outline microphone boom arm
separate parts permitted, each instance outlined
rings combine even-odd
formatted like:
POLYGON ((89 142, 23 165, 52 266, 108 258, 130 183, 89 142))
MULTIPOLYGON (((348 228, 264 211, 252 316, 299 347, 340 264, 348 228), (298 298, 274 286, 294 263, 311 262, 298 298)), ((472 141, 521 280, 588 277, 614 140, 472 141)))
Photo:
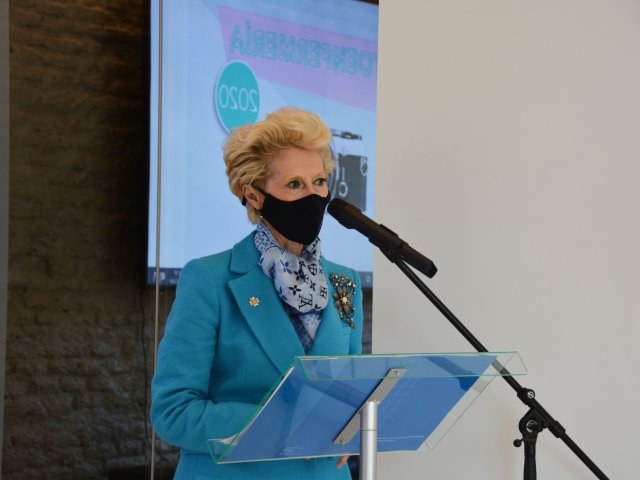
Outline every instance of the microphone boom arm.
MULTIPOLYGON (((567 434, 565 428, 548 413, 536 399, 534 390, 521 386, 505 367, 500 367, 499 371, 504 374, 503 378, 515 391, 518 397, 530 409, 523 419, 532 417, 537 420, 536 431, 533 436, 533 446, 527 439, 526 431, 521 430, 525 444, 525 457, 524 480, 532 480, 536 479, 535 454, 535 439, 538 433, 547 428, 558 438, 562 440, 571 450, 599 480, 608 480, 608 478, 600 469, 580 448, 567 434)), ((381 249, 382 253, 404 273, 412 282, 478 352, 489 352, 486 348, 424 283, 410 267, 393 251, 381 249)), ((516 442, 522 442, 516 439, 514 445, 519 446, 516 442)))

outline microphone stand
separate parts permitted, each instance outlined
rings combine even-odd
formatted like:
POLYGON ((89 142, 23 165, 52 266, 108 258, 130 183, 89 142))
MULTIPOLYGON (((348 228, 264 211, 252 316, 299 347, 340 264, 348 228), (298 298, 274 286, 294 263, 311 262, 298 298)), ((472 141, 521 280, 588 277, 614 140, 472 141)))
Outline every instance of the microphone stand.
MULTIPOLYGON (((545 429, 549 429, 553 435, 562 440, 574 453, 594 474, 599 480, 608 480, 608 478, 598 467, 578 446, 567 434, 565 428, 548 413, 536 399, 534 391, 520 385, 505 367, 500 366, 499 371, 503 374, 502 378, 514 389, 518 397, 529 409, 519 422, 519 429, 523 438, 514 441, 514 446, 518 447, 524 442, 524 480, 536 480, 536 464, 535 460, 537 435, 545 429)), ((395 264, 449 321, 478 352, 489 352, 482 344, 422 281, 395 250, 370 240, 391 262, 395 264)))

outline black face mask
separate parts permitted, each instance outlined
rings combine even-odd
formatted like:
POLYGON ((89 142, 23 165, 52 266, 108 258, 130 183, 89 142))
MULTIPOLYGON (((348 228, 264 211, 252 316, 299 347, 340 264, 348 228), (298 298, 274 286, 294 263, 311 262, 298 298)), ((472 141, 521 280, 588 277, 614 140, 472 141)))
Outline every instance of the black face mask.
POLYGON ((317 238, 322 225, 325 209, 330 200, 330 194, 324 197, 314 194, 309 195, 294 201, 284 201, 276 198, 266 192, 262 192, 265 197, 261 212, 262 217, 268 221, 279 233, 289 240, 305 245, 309 245, 317 238))

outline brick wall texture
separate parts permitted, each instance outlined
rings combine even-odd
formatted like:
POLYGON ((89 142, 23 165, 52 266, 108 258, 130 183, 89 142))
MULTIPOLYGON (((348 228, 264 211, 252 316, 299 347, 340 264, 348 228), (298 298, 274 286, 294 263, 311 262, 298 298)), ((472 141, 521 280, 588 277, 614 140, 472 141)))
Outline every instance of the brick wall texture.
MULTIPOLYGON (((145 400, 145 368, 151 368, 153 292, 142 288, 145 255, 147 175, 147 8, 144 0, 81 1, 19 0, 10 1, 10 165, 9 274, 6 382, 2 479, 60 478, 108 478, 109 469, 147 464, 150 449, 145 400)), ((161 305, 167 309, 172 299, 163 297, 161 305)))
MULTIPOLYGON (((117 478, 113 471, 149 463, 150 446, 147 393, 152 362, 154 290, 143 288, 146 249, 147 155, 147 16, 148 0, 83 1, 17 0, 10 1, 10 162, 9 277, 6 375, 2 479, 96 479, 117 478)), ((175 463, 176 451, 159 441, 158 468, 175 463)), ((160 317, 164 319, 173 299, 173 291, 161 292, 160 317)), ((368 294, 366 314, 370 318, 370 298, 368 294)), ((365 348, 370 349, 370 329, 365 348)))

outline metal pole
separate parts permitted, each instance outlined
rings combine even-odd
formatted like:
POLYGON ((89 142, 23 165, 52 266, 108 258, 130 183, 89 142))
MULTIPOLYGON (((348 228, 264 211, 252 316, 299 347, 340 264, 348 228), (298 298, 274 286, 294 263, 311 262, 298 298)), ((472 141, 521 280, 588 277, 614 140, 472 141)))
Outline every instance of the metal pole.
POLYGON ((376 480, 377 442, 378 410, 379 401, 370 400, 365 402, 360 413, 361 426, 360 431, 361 435, 360 442, 360 465, 359 480, 376 480))
MULTIPOLYGON (((157 101, 158 103, 157 130, 157 149, 156 210, 155 275, 155 301, 154 324, 154 344, 153 373, 155 373, 157 366, 157 357, 159 338, 159 312, 160 278, 160 264, 161 208, 162 162, 162 129, 163 117, 162 106, 163 84, 163 40, 164 28, 163 21, 164 9, 163 0, 159 0, 158 5, 158 89, 157 101)), ((155 480, 156 446, 156 437, 155 430, 152 425, 151 434, 150 480, 155 480)))

